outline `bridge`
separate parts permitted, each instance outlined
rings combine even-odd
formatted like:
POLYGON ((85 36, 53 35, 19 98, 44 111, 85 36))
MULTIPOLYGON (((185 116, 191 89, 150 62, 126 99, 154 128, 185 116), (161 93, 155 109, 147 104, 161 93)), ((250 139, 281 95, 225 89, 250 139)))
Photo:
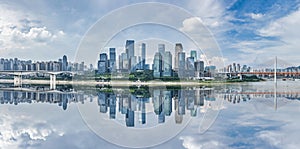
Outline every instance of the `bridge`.
POLYGON ((50 77, 49 86, 50 84, 50 89, 55 89, 56 87, 56 76, 60 74, 69 74, 73 75, 78 73, 71 71, 0 71, 0 74, 7 75, 13 75, 14 77, 14 86, 22 86, 23 83, 22 76, 33 74, 48 74, 50 77))
MULTIPOLYGON (((277 78, 277 76, 289 76, 298 77, 300 76, 300 72, 299 70, 279 71, 278 66, 278 61, 279 61, 281 65, 287 63, 284 61, 279 59, 278 60, 276 56, 275 59, 273 59, 264 63, 262 68, 270 68, 271 65, 273 68, 272 70, 266 71, 254 70, 250 72, 238 71, 228 71, 227 69, 227 72, 218 72, 217 74, 229 75, 230 78, 233 75, 240 77, 241 81, 243 79, 243 75, 263 75, 274 76, 274 80, 278 79, 277 78), (273 65, 275 66, 272 66, 273 65)), ((287 67, 291 65, 289 65, 287 66, 286 65, 285 68, 287 67)), ((283 67, 284 67, 284 66, 280 66, 283 67)))

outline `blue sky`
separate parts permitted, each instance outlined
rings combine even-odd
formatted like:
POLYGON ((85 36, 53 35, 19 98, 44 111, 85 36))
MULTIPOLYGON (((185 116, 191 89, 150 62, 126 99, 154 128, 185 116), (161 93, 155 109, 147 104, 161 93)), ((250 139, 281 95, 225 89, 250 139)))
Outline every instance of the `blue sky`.
MULTIPOLYGON (((259 62, 263 62, 276 56, 284 60, 293 65, 300 65, 298 53, 300 45, 299 39, 300 33, 300 17, 299 0, 253 0, 249 1, 245 0, 202 0, 178 1, 158 1, 181 7, 200 19, 205 26, 212 32, 222 52, 226 64, 233 62, 238 62, 244 64, 253 64, 259 62)), ((130 4, 140 3, 144 1, 111 1, 107 0, 99 1, 93 0, 85 2, 68 0, 66 1, 29 1, 23 0, 19 1, 3 0, 0 3, 0 55, 7 58, 18 57, 22 59, 45 60, 55 60, 64 54, 68 55, 70 60, 74 60, 77 48, 88 29, 100 19, 112 11, 130 4)), ((172 19, 176 17, 176 14, 168 16, 172 19)))

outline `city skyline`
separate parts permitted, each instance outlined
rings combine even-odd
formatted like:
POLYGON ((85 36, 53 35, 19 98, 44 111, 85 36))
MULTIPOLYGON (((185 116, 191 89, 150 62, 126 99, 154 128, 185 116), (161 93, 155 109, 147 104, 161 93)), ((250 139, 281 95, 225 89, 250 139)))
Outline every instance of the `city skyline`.
POLYGON ((208 148, 224 149, 231 148, 277 148, 292 149, 300 147, 300 128, 300 57, 299 53, 300 41, 300 0, 125 0, 91 0, 87 1, 65 0, 61 1, 38 0, 34 1, 22 0, 0 0, 0 148, 16 149, 23 148, 76 148, 80 149, 91 148, 110 148, 114 149, 125 148, 185 148, 189 149, 208 148))

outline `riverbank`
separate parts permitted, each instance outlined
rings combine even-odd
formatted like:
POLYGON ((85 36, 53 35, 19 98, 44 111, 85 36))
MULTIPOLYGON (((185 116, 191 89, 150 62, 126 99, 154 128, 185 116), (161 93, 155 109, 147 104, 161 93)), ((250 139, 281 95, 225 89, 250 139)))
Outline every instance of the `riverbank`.
MULTIPOLYGON (((215 82, 211 81, 207 82, 187 81, 168 81, 168 82, 156 80, 152 81, 145 82, 135 81, 137 82, 132 81, 120 80, 116 81, 104 82, 99 82, 91 80, 85 81, 87 80, 79 80, 69 81, 57 80, 56 83, 56 85, 72 85, 77 86, 75 85, 82 86, 122 86, 120 87, 125 86, 190 86, 209 85, 220 85, 228 82, 215 82)), ((23 79, 22 84, 42 85, 49 85, 51 81, 47 80, 35 80, 23 79)), ((14 82, 14 80, 4 79, 0 79, 0 83, 11 84, 15 83, 14 82)))

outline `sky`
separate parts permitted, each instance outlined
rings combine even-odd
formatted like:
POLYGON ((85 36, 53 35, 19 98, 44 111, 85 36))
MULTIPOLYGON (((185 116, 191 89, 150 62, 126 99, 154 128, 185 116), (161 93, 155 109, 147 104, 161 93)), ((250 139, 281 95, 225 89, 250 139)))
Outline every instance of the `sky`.
MULTIPOLYGON (((179 1, 181 0, 167 1, 158 1, 161 3, 173 5, 179 7, 193 15, 198 20, 207 28, 214 38, 221 52, 222 58, 226 64, 234 62, 244 64, 254 65, 272 59, 276 56, 290 64, 296 66, 300 66, 300 59, 298 53, 300 45, 300 31, 298 27, 300 24, 300 17, 299 0, 253 0, 249 1, 245 0, 201 0, 179 1)), ((93 0, 83 2, 70 0, 62 1, 57 0, 51 1, 2 0, 0 3, 0 57, 9 58, 17 57, 21 59, 44 60, 56 60, 66 54, 72 62, 76 58, 76 54, 88 31, 102 18, 112 13, 118 9, 129 5, 150 1, 139 1, 131 0, 117 1, 105 0, 101 1, 93 0)), ((195 21, 186 19, 183 22, 176 22, 182 25, 175 29, 183 32, 185 29, 192 30, 195 21)), ((171 12, 168 16, 170 20, 178 18, 178 14, 171 12)), ((118 47, 124 47, 125 41, 121 40, 119 45, 114 45, 118 47)), ((184 45, 187 51, 194 46, 184 45)), ((121 18, 118 22, 127 22, 121 18)), ((154 52, 157 49, 149 49, 154 52)), ((151 12, 156 10, 146 10, 151 12)), ((93 54, 97 55, 101 52, 93 54)))

